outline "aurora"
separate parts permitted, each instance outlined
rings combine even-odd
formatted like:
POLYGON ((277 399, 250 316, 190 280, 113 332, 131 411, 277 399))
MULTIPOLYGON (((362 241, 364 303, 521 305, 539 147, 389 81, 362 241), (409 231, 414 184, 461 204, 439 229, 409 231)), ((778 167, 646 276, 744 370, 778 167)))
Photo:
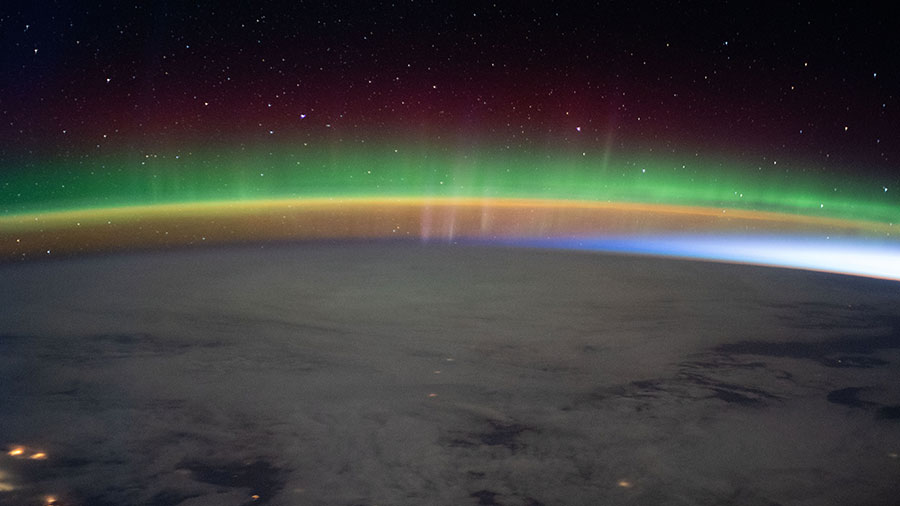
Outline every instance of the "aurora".
MULTIPOLYGON (((634 154, 511 153, 504 149, 458 150, 416 147, 369 146, 364 149, 315 148, 308 144, 292 147, 156 153, 123 153, 70 160, 60 156, 31 170, 17 172, 4 183, 3 214, 0 218, 1 254, 4 260, 21 260, 99 251, 283 240, 413 239, 427 241, 496 241, 508 244, 639 253, 645 242, 618 242, 615 248, 597 246, 610 238, 682 237, 696 248, 655 247, 653 254, 841 271, 841 254, 810 264, 803 249, 792 247, 791 238, 879 240, 890 245, 900 213, 893 194, 864 181, 833 180, 781 171, 748 170, 738 162, 683 160, 634 154), (745 241, 775 233, 783 255, 776 258, 712 251, 696 235, 737 235, 745 241)), ((855 274, 894 278, 899 275, 880 266, 896 257, 896 249, 887 249, 888 258, 869 269, 855 269, 855 274)), ((852 243, 843 247, 843 256, 854 254, 852 243)))
POLYGON ((775 170, 719 157, 697 158, 652 156, 645 153, 546 151, 512 151, 500 148, 458 148, 387 144, 353 147, 300 143, 286 146, 263 144, 254 149, 174 150, 163 152, 124 149, 110 154, 50 157, 33 161, 29 170, 7 170, 3 185, 0 212, 6 216, 38 212, 181 203, 264 200, 294 198, 448 197, 459 198, 517 198, 694 206, 786 213, 814 217, 831 217, 886 223, 900 222, 900 192, 892 192, 874 180, 817 175, 802 165, 784 163, 775 170))

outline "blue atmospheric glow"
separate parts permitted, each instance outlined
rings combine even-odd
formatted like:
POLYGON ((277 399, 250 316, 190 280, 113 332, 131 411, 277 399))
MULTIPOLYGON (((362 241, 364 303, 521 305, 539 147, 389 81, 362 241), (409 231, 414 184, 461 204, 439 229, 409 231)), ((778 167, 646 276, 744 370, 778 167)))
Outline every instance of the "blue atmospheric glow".
POLYGON ((833 238, 829 239, 756 236, 642 236, 638 237, 611 237, 529 238, 506 240, 500 239, 501 243, 520 246, 543 248, 611 252, 681 258, 801 269, 896 280, 900 281, 900 243, 851 238, 833 238))

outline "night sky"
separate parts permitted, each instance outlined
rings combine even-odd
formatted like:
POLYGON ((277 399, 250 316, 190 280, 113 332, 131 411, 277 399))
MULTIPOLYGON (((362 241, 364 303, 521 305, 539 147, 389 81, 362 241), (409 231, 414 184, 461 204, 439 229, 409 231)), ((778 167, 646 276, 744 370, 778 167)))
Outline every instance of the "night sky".
POLYGON ((572 5, 553 2, 463 5, 447 3, 249 3, 224 7, 211 3, 6 2, 1 16, 3 71, 0 75, 0 213, 6 215, 143 205, 317 197, 457 197, 565 199, 711 207, 861 220, 890 225, 900 219, 900 75, 895 54, 900 44, 900 24, 882 8, 820 2, 782 4, 775 6, 697 3, 572 5))
POLYGON ((3 10, 2 142, 5 158, 30 152, 69 153, 137 146, 178 146, 188 142, 264 142, 305 139, 352 144, 388 135, 462 144, 486 142, 518 148, 595 149, 609 144, 681 154, 722 153, 767 166, 779 158, 803 160, 816 171, 896 172, 900 123, 896 50, 900 45, 900 26, 886 10, 819 2, 770 8, 698 5, 590 6, 497 4, 459 8, 445 3, 409 2, 322 6, 318 2, 248 5, 223 8, 212 3, 154 2, 143 4, 72 2, 9 2, 3 10))

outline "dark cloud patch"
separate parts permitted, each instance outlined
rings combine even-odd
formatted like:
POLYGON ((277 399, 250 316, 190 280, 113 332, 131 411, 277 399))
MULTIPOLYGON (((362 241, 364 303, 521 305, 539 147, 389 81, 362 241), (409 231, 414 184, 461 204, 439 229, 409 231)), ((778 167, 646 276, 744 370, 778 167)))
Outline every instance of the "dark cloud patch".
POLYGON ((847 363, 843 367, 854 367, 854 363, 859 367, 869 367, 873 365, 883 365, 878 361, 874 362, 854 355, 868 355, 884 350, 900 349, 900 332, 895 330, 889 334, 872 336, 851 336, 834 339, 807 342, 797 341, 745 341, 723 344, 714 348, 715 352, 723 354, 764 356, 814 360, 833 367, 846 357, 847 363))
POLYGON ((884 406, 878 409, 877 416, 882 419, 891 420, 896 420, 900 419, 900 405, 893 405, 891 406, 884 406))
POLYGON ((249 490, 249 495, 257 497, 247 502, 247 504, 266 504, 284 487, 284 471, 265 461, 259 460, 248 463, 241 462, 211 463, 195 461, 183 463, 180 467, 191 471, 193 478, 200 482, 218 486, 249 490))

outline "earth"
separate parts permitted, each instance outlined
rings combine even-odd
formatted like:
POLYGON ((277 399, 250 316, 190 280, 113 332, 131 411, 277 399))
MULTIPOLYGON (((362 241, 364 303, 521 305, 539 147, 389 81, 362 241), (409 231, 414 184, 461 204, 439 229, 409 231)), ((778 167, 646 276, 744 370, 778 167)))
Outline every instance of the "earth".
POLYGON ((119 505, 579 505, 583 504, 754 505, 898 504, 900 496, 900 287, 894 282, 792 270, 641 257, 465 245, 388 242, 330 242, 125 253, 0 266, 0 471, 0 504, 119 505))

